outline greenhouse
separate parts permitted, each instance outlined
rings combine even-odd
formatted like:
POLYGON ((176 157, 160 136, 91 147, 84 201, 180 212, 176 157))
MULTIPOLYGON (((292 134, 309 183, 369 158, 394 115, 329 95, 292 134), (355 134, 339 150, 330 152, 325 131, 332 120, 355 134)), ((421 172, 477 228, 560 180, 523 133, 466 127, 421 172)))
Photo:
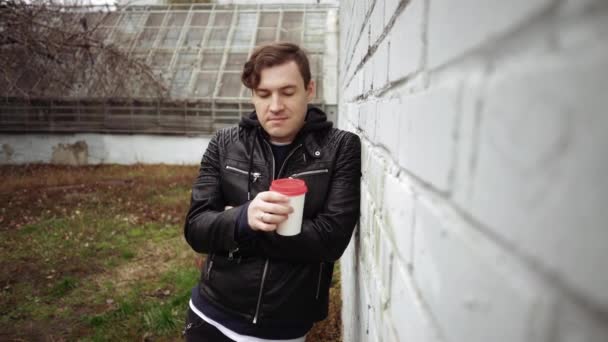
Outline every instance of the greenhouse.
POLYGON ((128 6, 116 9, 92 8, 75 10, 65 15, 85 17, 88 26, 96 26, 95 36, 106 45, 114 45, 127 56, 148 66, 150 71, 163 87, 162 94, 154 93, 133 79, 127 88, 116 88, 113 93, 101 92, 99 82, 85 72, 77 81, 79 86, 68 89, 45 88, 45 70, 31 70, 25 61, 20 75, 7 78, 0 90, 0 130, 6 132, 58 132, 131 133, 188 135, 207 134, 238 121, 240 116, 251 111, 250 91, 241 84, 240 73, 243 64, 255 46, 269 41, 288 41, 303 45, 309 54, 313 76, 317 84, 317 95, 313 103, 325 109, 331 118, 335 118, 337 103, 336 87, 337 71, 337 8, 329 5, 239 5, 194 4, 190 5, 146 6, 128 6))

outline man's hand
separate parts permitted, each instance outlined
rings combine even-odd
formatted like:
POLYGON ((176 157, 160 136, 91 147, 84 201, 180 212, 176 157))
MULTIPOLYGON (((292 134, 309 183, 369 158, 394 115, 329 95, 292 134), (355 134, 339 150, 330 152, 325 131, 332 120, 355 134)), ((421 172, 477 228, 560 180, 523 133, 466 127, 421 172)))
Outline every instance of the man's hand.
POLYGON ((287 219, 289 214, 293 212, 293 208, 288 203, 289 199, 288 197, 279 193, 270 191, 260 193, 253 199, 248 208, 247 216, 249 225, 253 230, 266 231, 268 232, 276 230, 279 224, 287 219))

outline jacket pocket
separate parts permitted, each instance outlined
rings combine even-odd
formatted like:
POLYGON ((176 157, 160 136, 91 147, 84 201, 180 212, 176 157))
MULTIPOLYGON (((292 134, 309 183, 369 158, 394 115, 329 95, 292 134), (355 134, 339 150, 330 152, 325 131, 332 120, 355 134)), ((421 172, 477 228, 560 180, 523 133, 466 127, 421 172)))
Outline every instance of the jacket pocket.
POLYGON ((329 171, 329 169, 325 168, 326 169, 321 169, 315 170, 305 171, 297 173, 291 175, 290 178, 296 178, 304 176, 308 176, 321 174, 328 173, 329 171))
MULTIPOLYGON (((235 173, 246 176, 248 176, 250 172, 230 165, 226 165, 226 170, 235 173)), ((260 172, 251 172, 252 182, 253 183, 257 182, 260 177, 262 176, 260 172)))
POLYGON ((229 311, 251 314, 255 311, 259 291, 259 287, 264 260, 256 257, 230 258, 220 253, 216 253, 213 258, 213 263, 209 263, 206 276, 204 283, 205 289, 215 302, 220 303, 229 311))

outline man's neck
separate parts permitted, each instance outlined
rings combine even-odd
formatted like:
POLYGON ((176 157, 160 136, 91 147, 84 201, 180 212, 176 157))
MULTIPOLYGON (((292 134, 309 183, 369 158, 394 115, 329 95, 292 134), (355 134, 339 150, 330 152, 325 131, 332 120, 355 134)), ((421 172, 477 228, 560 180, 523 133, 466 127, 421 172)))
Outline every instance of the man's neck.
POLYGON ((270 142, 272 145, 279 146, 286 146, 292 143, 292 141, 286 142, 282 142, 274 141, 271 139, 270 138, 270 142))

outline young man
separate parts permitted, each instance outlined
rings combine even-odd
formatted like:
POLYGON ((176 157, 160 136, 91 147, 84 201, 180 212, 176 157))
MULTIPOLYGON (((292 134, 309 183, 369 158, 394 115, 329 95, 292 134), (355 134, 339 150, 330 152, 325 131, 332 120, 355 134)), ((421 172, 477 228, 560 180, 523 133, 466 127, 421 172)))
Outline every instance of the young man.
POLYGON ((238 126, 216 132, 203 156, 199 173, 192 190, 191 205, 185 224, 185 239, 196 252, 208 254, 202 272, 199 285, 193 289, 185 332, 188 341, 303 341, 313 323, 327 318, 329 290, 335 261, 340 257, 348 244, 359 215, 361 163, 360 140, 355 134, 335 129, 320 109, 307 105, 314 97, 315 88, 306 54, 295 44, 275 43, 257 48, 243 68, 242 81, 251 91, 255 111, 243 119, 238 126), (308 189, 305 200, 301 233, 294 236, 283 236, 276 233, 277 226, 293 211, 286 196, 268 190, 272 180, 287 177, 299 178, 305 181, 308 189))

